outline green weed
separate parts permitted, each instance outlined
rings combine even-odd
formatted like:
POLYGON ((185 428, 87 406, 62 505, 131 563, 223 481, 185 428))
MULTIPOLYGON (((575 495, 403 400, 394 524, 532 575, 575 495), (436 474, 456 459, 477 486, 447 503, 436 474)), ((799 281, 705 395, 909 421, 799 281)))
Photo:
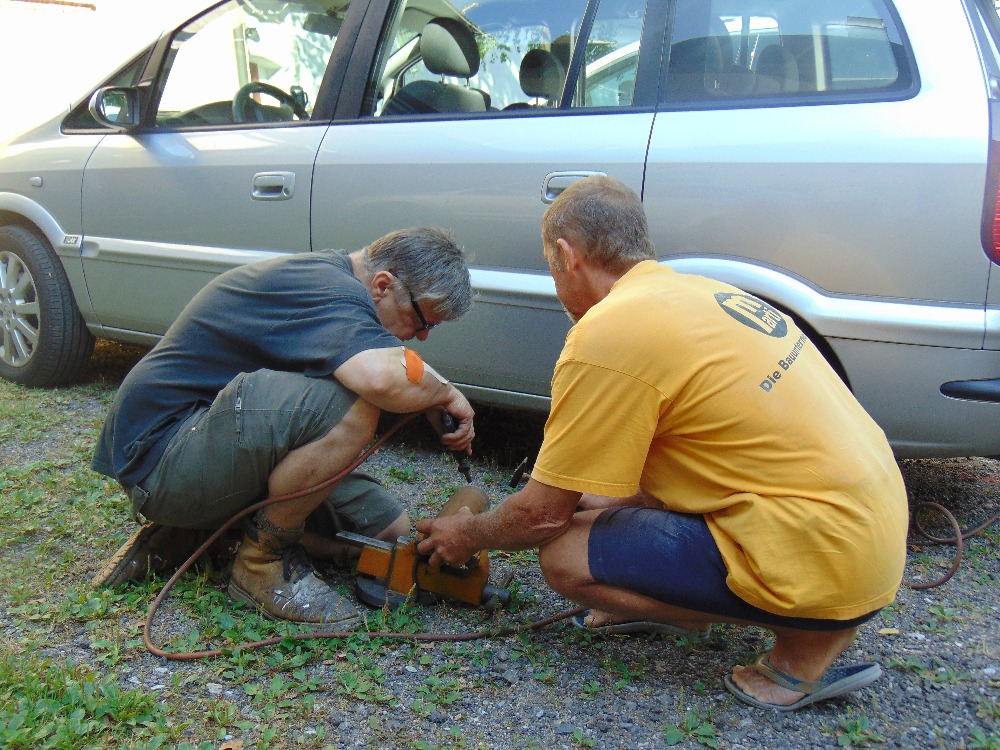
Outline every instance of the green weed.
POLYGON ((436 674, 425 680, 423 684, 416 689, 416 698, 411 705, 412 710, 419 715, 428 716, 435 708, 448 707, 462 698, 462 684, 459 680, 449 677, 442 677, 436 674))
POLYGON ((123 691, 113 677, 99 677, 70 661, 58 662, 6 655, 0 662, 0 746, 10 750, 38 750, 45 748, 95 747, 104 742, 126 743, 130 738, 161 742, 174 737, 161 707, 147 691, 123 691))
POLYGON ((885 738, 872 729, 870 721, 866 715, 862 714, 856 716, 849 707, 848 717, 839 719, 839 729, 836 733, 838 747, 866 747, 873 743, 885 743, 885 738))
POLYGON ((387 472, 390 477, 398 482, 412 484, 419 482, 424 476, 412 466, 404 467, 390 467, 387 472))
POLYGON ((943 665, 939 659, 935 659, 935 665, 929 665, 917 657, 910 655, 904 659, 894 658, 889 661, 889 667, 914 674, 929 682, 937 684, 956 684, 970 680, 972 676, 966 672, 959 672, 949 666, 943 665))
POLYGON ((1000 704, 996 701, 988 699, 982 699, 977 702, 977 708, 976 715, 993 723, 1000 721, 1000 704))
POLYGON ((992 734, 988 735, 981 729, 977 727, 972 730, 972 735, 967 744, 968 750, 1000 750, 1000 738, 992 734))
POLYGON ((645 658, 640 656, 636 662, 634 667, 627 664, 623 661, 619 659, 607 659, 603 660, 602 665, 606 669, 617 675, 617 679, 613 682, 613 688, 615 692, 619 692, 635 680, 643 675, 643 669, 645 665, 645 658))
POLYGON ((705 747, 718 748, 718 733, 711 721, 712 712, 708 711, 708 716, 703 718, 699 710, 696 708, 687 710, 683 719, 679 724, 666 726, 663 730, 663 736, 668 746, 675 746, 689 739, 705 747))

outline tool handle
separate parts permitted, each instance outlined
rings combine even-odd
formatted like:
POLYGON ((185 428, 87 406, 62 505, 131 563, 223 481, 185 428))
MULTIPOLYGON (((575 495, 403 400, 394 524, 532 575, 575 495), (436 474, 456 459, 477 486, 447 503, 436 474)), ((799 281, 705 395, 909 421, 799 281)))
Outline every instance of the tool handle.
MULTIPOLYGON (((463 451, 451 451, 458 465, 458 471, 465 477, 466 481, 471 482, 471 468, 467 454, 463 451)), ((449 434, 458 430, 458 424, 454 416, 445 412, 442 418, 442 424, 444 433, 449 434)))

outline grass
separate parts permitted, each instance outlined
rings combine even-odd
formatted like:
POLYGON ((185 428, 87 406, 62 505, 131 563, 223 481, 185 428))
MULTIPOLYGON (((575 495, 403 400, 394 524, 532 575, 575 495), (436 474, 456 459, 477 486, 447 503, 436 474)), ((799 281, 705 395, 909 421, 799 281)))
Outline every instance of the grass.
MULTIPOLYGON (((480 705, 543 685, 586 706, 599 697, 626 698, 659 685, 675 670, 645 656, 646 641, 606 640, 572 629, 457 644, 426 644, 358 636, 337 640, 292 641, 296 627, 267 621, 225 595, 225 573, 209 568, 182 578, 158 617, 153 639, 167 651, 224 648, 224 656, 201 662, 162 662, 149 654, 140 637, 148 606, 164 582, 155 578, 113 590, 92 590, 88 579, 135 528, 119 486, 88 468, 94 442, 118 384, 141 351, 100 342, 94 360, 79 384, 63 389, 38 390, 0 383, 0 512, 0 748, 46 748, 215 750, 229 740, 242 740, 244 750, 339 747, 338 724, 348 716, 370 748, 490 748, 483 730, 468 720, 480 705), (569 657, 596 667, 584 678, 566 672, 569 657), (283 637, 277 646, 260 650, 238 648, 241 642, 283 637), (513 686, 495 676, 512 670, 525 680, 513 686), (379 717, 398 716, 390 725, 379 717)), ((497 497, 507 494, 506 479, 524 456, 533 458, 540 442, 542 417, 481 411, 477 423, 476 481, 497 497)), ((439 445, 418 419, 396 437, 401 458, 379 476, 396 492, 406 493, 414 517, 431 515, 461 483, 456 476, 433 476, 423 461, 439 445)), ((677 673, 673 684, 692 685, 697 706, 681 701, 649 723, 654 744, 725 747, 717 721, 729 703, 711 703, 719 690, 714 675, 677 673)), ((510 604, 494 619, 478 611, 444 608, 444 616, 459 630, 479 630, 550 614, 537 587, 513 581, 510 604)), ((720 626, 706 645, 666 641, 666 652, 692 662, 715 650, 726 665, 761 646, 751 630, 720 626)), ((977 683, 966 673, 925 655, 909 655, 890 663, 899 678, 959 690, 977 683)), ((921 627, 928 638, 948 637, 970 616, 966 603, 943 599, 927 607, 921 627)), ((368 629, 413 632, 425 629, 428 616, 419 606, 368 613, 368 629)), ((985 588, 995 587, 998 531, 990 530, 971 546, 970 569, 985 588)), ((878 744, 883 730, 863 713, 846 714, 833 733, 840 745, 878 744)), ((968 730, 968 747, 997 748, 996 685, 977 706, 978 728, 968 730)), ((512 747, 551 747, 551 728, 532 723, 509 730, 512 747)), ((583 708, 561 743, 578 748, 602 746, 583 708)), ((534 551, 491 555, 495 571, 535 570, 538 558, 534 551)))
MULTIPOLYGON (((11 625, 0 638, 0 748, 173 748, 184 750, 217 748, 225 738, 241 737, 244 749, 278 747, 337 748, 328 720, 352 705, 407 707, 420 716, 448 710, 470 689, 488 689, 487 684, 468 685, 460 660, 437 663, 406 698, 387 687, 386 659, 399 661, 420 673, 430 667, 429 650, 410 644, 358 635, 345 640, 284 641, 269 649, 245 650, 238 643, 297 633, 296 626, 268 621, 225 595, 225 573, 209 569, 183 577, 162 610, 152 638, 168 652, 222 647, 226 654, 210 661, 159 667, 142 643, 141 628, 148 606, 164 582, 155 578, 113 590, 92 590, 88 578, 133 531, 126 500, 116 483, 89 469, 93 447, 118 383, 142 350, 100 342, 91 365, 77 386, 50 390, 31 389, 0 381, 0 452, 11 458, 0 467, 0 621, 11 625), (152 685, 134 676, 139 668, 157 676, 152 685)), ((380 478, 397 491, 413 484, 422 493, 413 515, 431 515, 459 485, 459 479, 426 478, 417 452, 430 441, 412 429, 395 440, 414 446, 380 478)), ((409 729, 390 738, 403 747, 486 747, 474 732, 444 725, 430 740, 409 729)), ((368 629, 414 632, 425 628, 419 607, 368 613, 368 629)), ((508 442, 515 454, 540 436, 540 419, 529 418, 508 442)), ((468 645, 455 653, 483 665, 492 658, 488 646, 468 645)), ((500 485, 507 470, 490 463, 477 479, 500 485)), ((368 727, 373 748, 390 744, 384 728, 368 727)), ((505 565, 533 564, 532 555, 505 559, 505 565)), ((470 625, 480 630, 482 617, 459 613, 458 622, 480 619, 470 625)), ((523 609, 529 602, 515 593, 514 604, 523 609)))
POLYGON ((166 721, 154 697, 146 691, 121 689, 114 677, 97 675, 70 660, 60 661, 18 658, 6 653, 0 663, 0 739, 7 750, 50 748, 96 747, 104 740, 123 732, 148 742, 148 748, 178 736, 166 721))

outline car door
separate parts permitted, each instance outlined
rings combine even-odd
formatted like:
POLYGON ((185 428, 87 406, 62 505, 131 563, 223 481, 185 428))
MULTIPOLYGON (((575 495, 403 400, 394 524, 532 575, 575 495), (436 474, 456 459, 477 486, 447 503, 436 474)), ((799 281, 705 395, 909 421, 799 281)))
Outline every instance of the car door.
POLYGON ((554 364, 569 326, 541 254, 540 221, 549 201, 575 179, 595 171, 614 175, 640 192, 653 111, 661 23, 644 24, 645 0, 558 0, 541 4, 502 0, 467 4, 462 10, 443 0, 408 0, 373 5, 364 32, 371 42, 358 43, 334 122, 320 147, 315 178, 313 220, 315 245, 361 246, 388 231, 413 224, 449 227, 469 254, 477 299, 472 311, 458 323, 441 326, 419 348, 429 361, 479 400, 512 405, 545 405, 554 364))
POLYGON ((238 264, 280 253, 310 250, 310 197, 314 159, 330 118, 323 102, 338 67, 332 61, 326 90, 322 86, 338 39, 354 40, 350 28, 358 26, 366 3, 347 0, 232 2, 218 5, 179 28, 162 48, 158 73, 146 83, 143 95, 149 102, 141 128, 104 137, 86 166, 83 182, 83 269, 96 316, 102 326, 151 336, 162 334, 187 302, 213 276, 238 264))

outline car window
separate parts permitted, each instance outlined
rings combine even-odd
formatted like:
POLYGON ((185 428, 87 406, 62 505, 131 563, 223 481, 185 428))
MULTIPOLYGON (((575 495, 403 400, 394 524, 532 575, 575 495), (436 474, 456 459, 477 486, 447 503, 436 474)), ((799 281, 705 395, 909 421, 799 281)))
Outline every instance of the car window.
MULTIPOLYGON (((104 86, 130 87, 137 85, 148 58, 148 49, 132 60, 113 75, 105 82, 104 86)), ((63 128, 67 131, 96 129, 105 130, 109 127, 95 119, 88 106, 90 97, 86 97, 66 118, 63 123, 63 128)))
POLYGON ((168 59, 168 69, 160 95, 156 116, 156 126, 169 128, 247 123, 287 122, 309 118, 346 10, 350 0, 235 0, 201 17, 179 31, 173 39, 168 59))
POLYGON ((821 3, 803 3, 796 0, 777 0, 764 6, 744 0, 714 0, 710 4, 699 0, 679 0, 676 6, 667 73, 667 101, 704 102, 783 97, 809 98, 854 93, 864 97, 908 90, 914 78, 904 43, 892 14, 881 0, 826 0, 821 3))
POLYGON ((587 18, 588 0, 554 0, 542 3, 519 0, 486 0, 465 5, 461 10, 447 2, 434 4, 432 13, 426 0, 405 0, 399 4, 384 34, 369 81, 363 112, 369 116, 408 116, 479 113, 536 112, 559 107, 618 107, 632 104, 645 0, 602 0, 593 19, 587 18), (566 95, 566 83, 578 59, 572 95, 566 95), (581 38, 580 30, 589 26, 589 37, 581 38))
POLYGON ((577 80, 574 102, 576 106, 599 107, 631 106, 633 100, 643 18, 643 4, 605 0, 599 6, 585 48, 584 64, 577 80))

